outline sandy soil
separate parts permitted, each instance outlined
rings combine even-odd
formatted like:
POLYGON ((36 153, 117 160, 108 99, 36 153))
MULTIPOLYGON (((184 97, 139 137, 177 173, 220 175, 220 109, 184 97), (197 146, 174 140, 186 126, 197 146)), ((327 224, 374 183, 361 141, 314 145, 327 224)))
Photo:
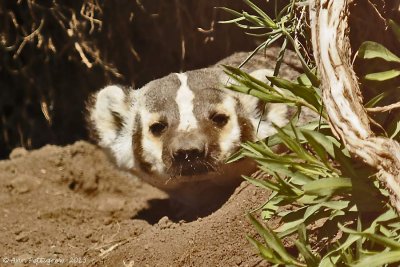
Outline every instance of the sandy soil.
POLYGON ((28 152, 23 149, 15 149, 10 156, 10 160, 0 161, 0 266, 161 266, 266 266, 252 246, 245 239, 246 234, 254 234, 254 230, 245 217, 246 212, 257 207, 266 200, 267 194, 244 182, 222 207, 208 215, 191 221, 185 221, 175 215, 170 207, 168 197, 162 192, 115 168, 100 149, 86 142, 80 141, 68 147, 47 146, 39 150, 28 152))

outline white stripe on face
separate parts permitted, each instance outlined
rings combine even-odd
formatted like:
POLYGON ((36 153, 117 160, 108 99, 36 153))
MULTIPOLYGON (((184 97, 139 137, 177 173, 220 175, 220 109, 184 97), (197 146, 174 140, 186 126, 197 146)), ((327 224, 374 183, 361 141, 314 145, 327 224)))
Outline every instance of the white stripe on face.
POLYGON ((227 124, 222 130, 220 134, 219 142, 221 151, 221 158, 219 159, 224 159, 232 153, 234 149, 238 147, 240 143, 241 131, 240 126, 238 122, 238 118, 236 114, 236 108, 235 110, 236 103, 233 97, 227 96, 226 97, 223 102, 224 103, 219 104, 218 110, 222 111, 230 116, 230 118, 227 124))
POLYGON ((177 92, 177 95, 175 100, 178 106, 180 117, 180 122, 178 127, 178 131, 187 131, 195 129, 198 127, 198 122, 194 115, 193 110, 193 104, 194 94, 190 89, 187 83, 187 75, 184 73, 176 73, 179 79, 181 84, 177 92))

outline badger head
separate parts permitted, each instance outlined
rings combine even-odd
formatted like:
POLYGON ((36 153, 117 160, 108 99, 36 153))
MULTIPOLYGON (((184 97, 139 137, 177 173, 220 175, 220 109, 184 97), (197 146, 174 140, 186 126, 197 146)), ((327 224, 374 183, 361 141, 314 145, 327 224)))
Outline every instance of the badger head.
MULTIPOLYGON (((89 107, 89 121, 100 145, 108 150, 120 167, 130 170, 151 184, 163 189, 173 188, 185 183, 213 179, 218 183, 218 179, 224 179, 228 176, 240 177, 244 170, 237 170, 231 165, 224 165, 227 158, 239 149, 241 142, 263 138, 273 133, 272 122, 279 125, 286 124, 286 106, 279 104, 269 104, 265 113, 261 112, 264 106, 254 97, 229 91, 223 88, 227 80, 219 68, 209 68, 182 73, 175 73, 151 82, 137 90, 126 90, 117 86, 108 86, 94 95, 92 103, 89 107)), ((265 77, 266 71, 257 71, 256 76, 265 77)))

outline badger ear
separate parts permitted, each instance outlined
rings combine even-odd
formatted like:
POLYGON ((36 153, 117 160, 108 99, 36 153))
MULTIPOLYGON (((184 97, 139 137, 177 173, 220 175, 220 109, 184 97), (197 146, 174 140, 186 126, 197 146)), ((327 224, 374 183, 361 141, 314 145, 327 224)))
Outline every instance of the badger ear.
POLYGON ((268 82, 267 76, 272 76, 273 74, 273 70, 271 69, 259 69, 250 73, 250 75, 259 80, 265 83, 269 83, 268 82))
POLYGON ((129 91, 115 85, 111 85, 104 88, 92 96, 87 107, 88 111, 87 119, 91 133, 91 136, 94 136, 100 146, 109 150, 119 166, 126 168, 132 168, 133 166, 132 140, 134 115, 133 106, 134 98, 133 100, 134 90, 129 91))
MULTIPOLYGON (((280 103, 269 103, 265 105, 267 106, 262 105, 258 107, 259 115, 257 119, 260 120, 261 118, 261 122, 258 126, 257 138, 263 139, 277 132, 272 125, 273 123, 279 127, 282 127, 288 123, 288 108, 286 104, 280 103), (265 109, 264 111, 261 109, 265 109)), ((267 76, 273 76, 273 69, 260 69, 252 72, 250 75, 263 82, 268 84, 267 76)))
MULTIPOLYGON (((261 116, 262 112, 263 105, 262 105, 260 100, 254 96, 229 90, 228 92, 238 98, 244 110, 247 114, 253 118, 258 118, 261 116)), ((268 83, 266 76, 273 74, 273 70, 269 69, 259 69, 249 73, 249 74, 255 78, 263 82, 268 83)), ((228 86, 230 84, 235 84, 236 82, 226 74, 222 74, 220 77, 220 81, 224 86, 228 86)))
POLYGON ((123 126, 124 122, 124 117, 129 110, 125 102, 126 95, 123 88, 113 85, 104 88, 93 95, 88 108, 89 112, 89 121, 101 146, 107 146, 112 143, 123 126))
MULTIPOLYGON (((288 123, 288 119, 287 115, 288 109, 287 105, 282 103, 267 103, 266 106, 257 98, 250 95, 239 93, 234 92, 243 107, 244 111, 248 114, 253 125, 254 129, 257 129, 256 135, 257 139, 263 139, 275 133, 276 131, 272 124, 275 124, 280 127, 281 127, 288 123)), ((259 69, 250 73, 250 75, 259 80, 265 83, 269 83, 268 82, 267 76, 273 76, 273 69, 259 69)), ((232 83, 235 81, 229 81, 228 76, 224 75, 226 76, 220 80, 223 81, 232 83)))

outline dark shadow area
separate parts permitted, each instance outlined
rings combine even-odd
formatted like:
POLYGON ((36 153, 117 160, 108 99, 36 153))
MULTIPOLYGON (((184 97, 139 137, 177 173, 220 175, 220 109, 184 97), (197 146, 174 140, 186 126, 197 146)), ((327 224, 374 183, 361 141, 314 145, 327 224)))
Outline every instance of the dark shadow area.
POLYGON ((147 221, 149 224, 153 225, 159 222, 159 220, 165 216, 167 216, 171 221, 176 223, 181 221, 190 222, 197 220, 199 218, 207 217, 222 207, 228 200, 235 191, 236 187, 231 188, 226 188, 223 190, 219 190, 217 195, 213 195, 210 199, 205 199, 198 206, 194 207, 185 205, 179 202, 172 199, 152 199, 147 202, 148 208, 139 211, 136 215, 132 216, 132 219, 138 219, 147 221))
POLYGON ((171 208, 171 203, 170 199, 152 199, 148 201, 147 202, 148 208, 142 210, 138 212, 138 213, 131 217, 131 219, 135 219, 144 220, 148 222, 149 224, 153 225, 157 223, 162 217, 166 216, 172 220, 173 212, 171 208))

